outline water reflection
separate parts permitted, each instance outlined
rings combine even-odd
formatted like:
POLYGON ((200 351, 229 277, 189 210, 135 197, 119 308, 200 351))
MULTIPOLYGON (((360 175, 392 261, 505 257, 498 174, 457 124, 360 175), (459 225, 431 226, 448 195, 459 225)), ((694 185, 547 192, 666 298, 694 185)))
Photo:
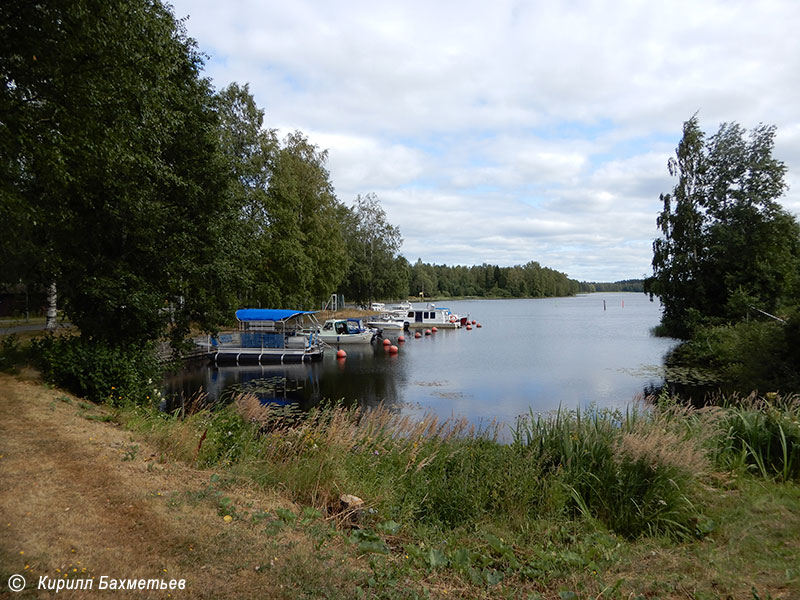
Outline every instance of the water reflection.
POLYGON ((375 406, 379 404, 396 409, 400 403, 399 382, 403 381, 405 372, 399 365, 403 361, 396 355, 391 355, 379 344, 346 346, 347 356, 345 360, 336 359, 333 352, 328 352, 323 361, 306 363, 250 365, 217 365, 201 362, 189 363, 183 371, 169 375, 165 383, 166 406, 168 410, 181 405, 199 392, 205 394, 207 404, 231 402, 240 393, 252 394, 264 404, 291 405, 306 411, 326 400, 350 405, 375 406))
POLYGON ((347 359, 337 361, 334 348, 316 363, 238 367, 192 366, 169 380, 168 391, 187 398, 201 387, 214 401, 241 390, 256 392, 263 402, 291 402, 306 410, 326 400, 368 406, 383 404, 393 410, 418 413, 433 412, 440 418, 465 417, 473 424, 482 425, 495 421, 511 424, 522 414, 593 405, 600 407, 624 407, 645 390, 656 390, 663 382, 663 357, 675 344, 674 340, 653 337, 649 330, 659 322, 660 308, 641 294, 600 294, 570 298, 530 300, 483 300, 446 302, 454 312, 479 320, 484 327, 470 331, 450 329, 417 339, 410 335, 395 356, 387 353, 381 344, 346 346, 347 359))

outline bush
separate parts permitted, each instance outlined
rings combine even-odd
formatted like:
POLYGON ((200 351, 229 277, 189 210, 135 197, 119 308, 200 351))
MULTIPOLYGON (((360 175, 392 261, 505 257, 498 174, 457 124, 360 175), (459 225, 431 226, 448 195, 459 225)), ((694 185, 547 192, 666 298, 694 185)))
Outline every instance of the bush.
POLYGON ((157 396, 162 370, 151 347, 126 348, 111 346, 105 343, 76 336, 57 337, 51 334, 33 341, 32 346, 34 357, 45 379, 51 383, 94 402, 118 405, 128 402, 141 405, 154 402, 157 396))
POLYGON ((0 371, 11 372, 15 372, 17 368, 27 360, 26 351, 21 347, 17 334, 11 334, 3 337, 0 341, 0 371))
POLYGON ((678 347, 668 359, 670 366, 708 368, 714 372, 721 383, 728 388, 747 394, 753 390, 790 392, 800 390, 800 372, 797 368, 797 332, 800 328, 797 318, 792 318, 786 325, 773 321, 744 321, 737 324, 703 327, 696 330, 692 339, 678 347))

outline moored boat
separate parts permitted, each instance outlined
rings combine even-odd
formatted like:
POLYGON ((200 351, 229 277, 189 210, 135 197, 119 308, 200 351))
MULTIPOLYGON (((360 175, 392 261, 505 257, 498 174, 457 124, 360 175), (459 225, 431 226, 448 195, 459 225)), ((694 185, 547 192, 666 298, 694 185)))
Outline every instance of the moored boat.
POLYGON ((321 359, 324 350, 318 334, 319 324, 314 315, 315 311, 307 311, 280 309, 241 309, 236 311, 236 316, 239 326, 237 331, 221 333, 208 341, 209 357, 216 363, 241 363, 301 362, 321 359))
POLYGON ((461 319, 447 308, 439 307, 433 305, 429 305, 424 308, 413 308, 408 311, 404 320, 408 329, 416 329, 434 327, 446 329, 451 328, 453 329, 461 326, 461 319))
POLYGON ((402 331, 405 327, 405 314, 398 316, 394 313, 384 312, 367 320, 366 326, 384 331, 402 331))
POLYGON ((365 327, 360 319, 354 318, 348 318, 346 319, 330 319, 325 322, 319 332, 319 336, 320 340, 328 344, 334 345, 347 344, 367 344, 371 342, 377 334, 378 331, 369 327, 365 327))

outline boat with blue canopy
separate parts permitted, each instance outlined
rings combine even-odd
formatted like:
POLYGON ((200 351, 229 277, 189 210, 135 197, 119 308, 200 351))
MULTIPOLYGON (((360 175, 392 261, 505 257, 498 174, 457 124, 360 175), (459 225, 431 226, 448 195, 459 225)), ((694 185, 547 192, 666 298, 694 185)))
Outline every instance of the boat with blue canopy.
POLYGON ((239 330, 219 334, 208 341, 209 355, 216 364, 226 364, 303 362, 322 359, 323 345, 319 338, 319 324, 314 315, 316 311, 308 311, 285 309, 268 309, 248 308, 235 311, 239 330))

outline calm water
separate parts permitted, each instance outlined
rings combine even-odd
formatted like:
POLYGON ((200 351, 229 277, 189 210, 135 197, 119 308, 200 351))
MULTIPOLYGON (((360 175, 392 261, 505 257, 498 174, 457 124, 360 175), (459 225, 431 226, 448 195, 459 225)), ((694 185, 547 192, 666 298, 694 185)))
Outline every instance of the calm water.
POLYGON ((168 392, 187 395, 202 387, 213 399, 243 388, 256 392, 263 400, 310 407, 327 397, 372 405, 380 402, 414 413, 434 412, 441 417, 462 416, 477 424, 496 420, 511 424, 518 415, 552 410, 562 406, 571 408, 593 404, 602 407, 622 407, 649 388, 662 384, 657 368, 675 341, 651 336, 650 329, 659 322, 660 308, 643 294, 619 293, 548 299, 450 301, 437 303, 483 324, 481 329, 440 330, 437 334, 416 339, 408 332, 398 355, 388 355, 379 344, 346 347, 347 360, 337 360, 330 350, 320 362, 302 365, 230 367, 195 366, 168 381, 168 392))

